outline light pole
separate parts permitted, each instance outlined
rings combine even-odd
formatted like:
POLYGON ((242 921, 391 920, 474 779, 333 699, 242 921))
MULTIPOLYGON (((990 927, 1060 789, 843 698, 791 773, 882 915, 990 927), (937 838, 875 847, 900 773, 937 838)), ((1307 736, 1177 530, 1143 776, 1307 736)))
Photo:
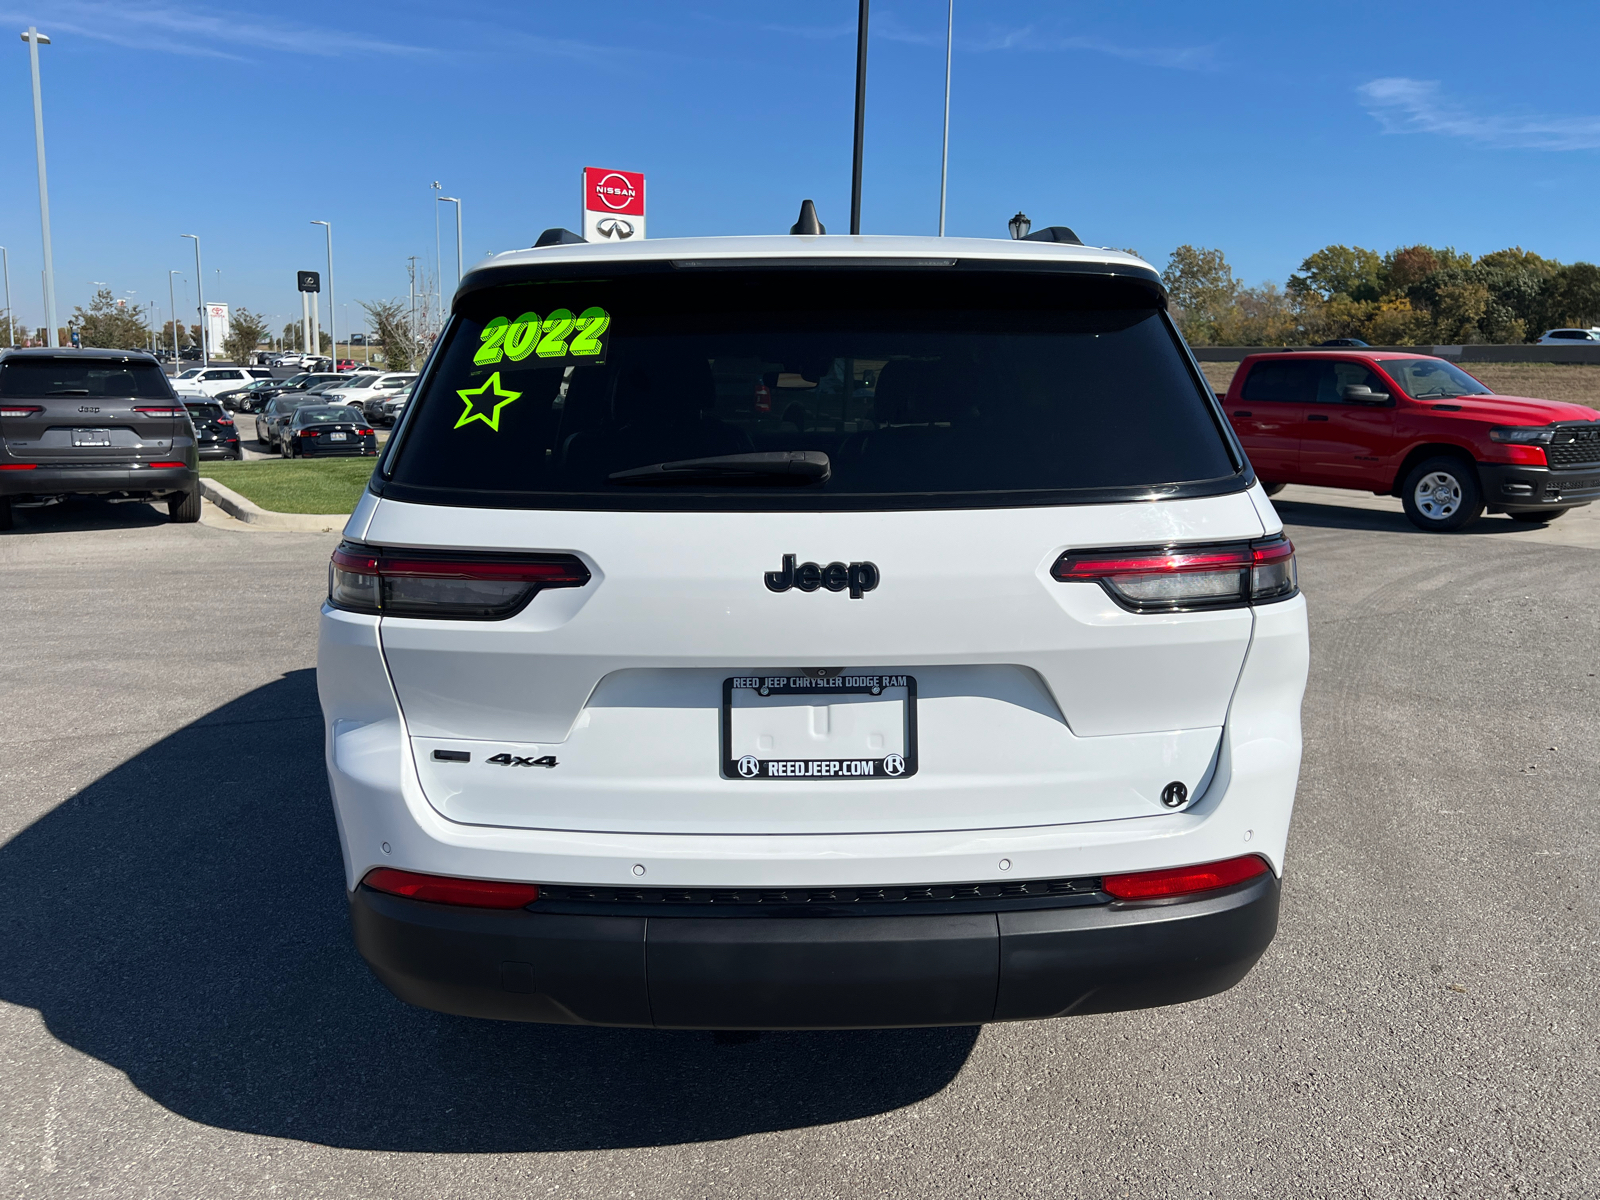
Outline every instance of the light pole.
POLYGON ((38 33, 35 27, 31 26, 20 36, 29 46, 35 121, 36 142, 44 263, 44 284, 48 347, 58 348, 57 322, 49 212, 38 46, 51 44, 49 37, 38 33))
POLYGON ((197 280, 197 293, 200 321, 202 361, 203 368, 209 365, 208 324, 206 318, 203 294, 203 271, 201 265, 201 252, 199 235, 185 234, 181 237, 193 239, 195 245, 197 280))
POLYGON ((15 319, 12 307, 9 282, 9 271, 8 252, 6 247, 0 246, 0 267, 3 267, 5 295, 9 334, 8 346, 15 347, 15 319))
MULTIPOLYGON (((461 199, 441 196, 437 198, 438 202, 449 202, 455 205, 457 233, 457 290, 459 290, 463 273, 462 254, 462 208, 461 199)), ((441 317, 443 307, 441 301, 441 317)))
MULTIPOLYGON (((439 307, 442 314, 442 259, 438 210, 436 202, 434 210, 435 214, 436 234, 436 254, 435 258, 436 280, 436 289, 439 293, 439 307)), ((430 186, 437 194, 442 195, 442 184, 435 179, 430 186)))
POLYGON ((404 367, 397 367, 387 364, 391 370, 410 370, 414 359, 416 346, 415 303, 416 298, 415 275, 415 266, 416 256, 410 256, 408 260, 410 264, 409 270, 410 286, 410 324, 407 331, 407 337, 410 344, 407 348, 406 362, 404 367))
POLYGON ((172 276, 181 273, 176 270, 169 270, 169 305, 173 314, 172 321, 172 333, 174 374, 177 374, 181 361, 179 356, 177 310, 175 303, 175 295, 172 276))
POLYGON ((948 1, 947 34, 947 52, 942 155, 941 162, 941 174, 939 220, 938 236, 945 237, 947 176, 951 73, 951 60, 953 45, 953 0, 948 1))
MULTIPOLYGON (((334 372, 338 370, 337 338, 335 321, 336 313, 331 232, 331 223, 326 221, 310 221, 315 225, 325 226, 327 242, 329 310, 331 350, 334 372)), ((320 354, 320 346, 315 352, 320 354)))
POLYGON ((859 0, 854 140, 850 227, 850 233, 857 236, 860 232, 860 216, 864 146, 864 114, 866 94, 866 76, 868 41, 869 0, 859 0))

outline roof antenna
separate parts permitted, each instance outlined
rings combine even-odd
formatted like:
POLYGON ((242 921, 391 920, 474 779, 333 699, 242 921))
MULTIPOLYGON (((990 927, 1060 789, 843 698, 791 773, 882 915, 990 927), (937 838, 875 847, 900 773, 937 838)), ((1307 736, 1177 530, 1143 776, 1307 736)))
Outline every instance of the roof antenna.
POLYGON ((805 198, 802 202, 798 220, 791 228, 790 235, 821 235, 826 233, 825 227, 819 220, 813 201, 805 198))

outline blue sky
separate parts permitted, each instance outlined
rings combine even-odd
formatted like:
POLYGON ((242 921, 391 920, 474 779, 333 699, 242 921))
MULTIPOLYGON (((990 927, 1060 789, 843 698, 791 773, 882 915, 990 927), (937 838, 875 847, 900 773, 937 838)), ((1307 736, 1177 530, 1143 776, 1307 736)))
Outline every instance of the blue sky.
MULTIPOLYGON (((42 51, 57 287, 62 321, 100 282, 166 309, 168 269, 194 277, 191 232, 203 235, 207 296, 289 320, 298 310, 292 272, 324 265, 322 219, 333 221, 340 302, 406 294, 405 258, 434 258, 433 180, 465 201, 465 257, 529 244, 543 227, 579 224, 579 168, 590 165, 646 171, 652 236, 785 231, 808 195, 832 232, 847 230, 856 5, 851 1, 460 5, 412 2, 203 6, 184 0, 0 2, 9 29, 0 68, 0 243, 11 248, 11 283, 19 317, 41 324, 39 223, 27 54, 16 33, 33 21, 55 41, 42 51)), ((1245 281, 1281 280, 1322 244, 1451 244, 1478 254, 1514 243, 1563 260, 1600 259, 1592 201, 1600 180, 1600 99, 1591 88, 1600 9, 1581 5, 1397 4, 1072 4, 957 0, 948 232, 999 238, 1018 207, 1040 224, 1069 223, 1087 242, 1134 248, 1160 266, 1177 243, 1220 247, 1245 281)), ((944 0, 879 0, 872 19, 863 228, 876 234, 936 231, 945 14, 944 0)), ((445 236, 445 278, 454 279, 453 237, 445 236)))

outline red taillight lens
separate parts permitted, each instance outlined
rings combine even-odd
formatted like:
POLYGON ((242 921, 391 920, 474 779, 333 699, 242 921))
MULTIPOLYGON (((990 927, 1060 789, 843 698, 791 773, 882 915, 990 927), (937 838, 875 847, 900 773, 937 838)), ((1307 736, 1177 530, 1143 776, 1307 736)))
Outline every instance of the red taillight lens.
POLYGON ((1293 548, 1287 538, 1280 536, 1259 542, 1107 551, 1068 551, 1052 567, 1053 578, 1063 582, 1097 582, 1124 608, 1140 612, 1237 607, 1289 598, 1298 591, 1293 548))
POLYGON ((1270 868, 1261 857, 1254 854, 1216 862, 1193 866, 1105 876, 1102 882, 1103 890, 1118 899, 1129 900, 1162 898, 1220 889, 1242 883, 1266 873, 1270 868))
POLYGON ((36 464, 0 464, 0 470, 17 471, 36 469, 36 464))
POLYGON ((375 868, 362 880, 365 886, 393 895, 442 904, 495 909, 517 909, 536 901, 541 893, 537 884, 477 880, 437 876, 388 868, 375 868))
POLYGON ((358 428, 354 432, 360 436, 368 436, 373 434, 375 432, 370 428, 358 428))
POLYGON ((6 404, 0 406, 0 417, 19 418, 26 418, 44 412, 43 406, 6 404))
POLYGON ((336 608, 394 616, 489 620, 511 617, 542 589, 584 586, 592 576, 580 559, 570 555, 504 555, 380 549, 344 543, 334 552, 330 566, 329 602, 336 608))
POLYGON ((221 418, 216 418, 214 423, 224 426, 232 426, 235 424, 234 419, 223 417, 221 418))
POLYGON ((134 406, 133 411, 149 417, 180 417, 186 415, 187 410, 183 406, 159 405, 150 406, 134 406))
POLYGON ((298 432, 300 437, 315 437, 319 435, 319 431, 311 429, 304 429, 298 432))
POLYGON ((181 461, 160 461, 147 464, 149 468, 181 468, 186 466, 187 464, 181 461))

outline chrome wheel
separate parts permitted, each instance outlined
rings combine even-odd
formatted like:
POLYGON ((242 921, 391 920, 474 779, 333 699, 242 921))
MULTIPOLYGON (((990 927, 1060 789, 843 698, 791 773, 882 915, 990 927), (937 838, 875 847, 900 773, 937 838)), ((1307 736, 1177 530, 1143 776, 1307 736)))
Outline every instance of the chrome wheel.
POLYGON ((1413 495, 1414 503, 1417 510, 1430 520, 1445 521, 1455 515, 1461 508, 1463 501, 1463 492, 1461 482, 1450 472, 1435 470, 1424 475, 1417 481, 1413 495))

